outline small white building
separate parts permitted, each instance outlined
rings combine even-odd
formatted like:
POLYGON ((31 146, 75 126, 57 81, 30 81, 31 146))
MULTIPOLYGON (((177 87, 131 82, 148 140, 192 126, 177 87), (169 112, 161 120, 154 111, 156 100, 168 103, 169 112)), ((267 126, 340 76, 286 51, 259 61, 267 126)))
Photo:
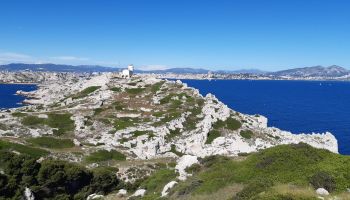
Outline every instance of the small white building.
POLYGON ((133 65, 128 65, 128 68, 123 70, 120 72, 120 76, 123 78, 129 78, 133 75, 134 67, 133 65))

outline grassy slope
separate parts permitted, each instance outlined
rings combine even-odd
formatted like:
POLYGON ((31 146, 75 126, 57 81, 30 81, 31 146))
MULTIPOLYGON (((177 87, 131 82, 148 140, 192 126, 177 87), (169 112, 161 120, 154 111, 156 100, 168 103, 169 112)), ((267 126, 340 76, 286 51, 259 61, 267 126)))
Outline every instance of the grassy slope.
MULTIPOLYGON (((310 178, 319 172, 327 172, 334 180, 336 185, 333 194, 344 192, 350 185, 350 157, 332 153, 326 150, 316 149, 304 144, 297 145, 283 145, 267 149, 257 153, 249 155, 244 161, 238 161, 224 157, 218 156, 206 158, 202 161, 201 168, 194 176, 187 181, 180 184, 175 188, 172 197, 180 198, 183 193, 181 190, 186 184, 186 188, 191 188, 191 192, 186 192, 193 195, 210 195, 220 190, 233 184, 242 184, 246 186, 244 190, 237 199, 250 199, 255 196, 258 199, 270 199, 280 193, 283 193, 280 184, 291 184, 302 188, 300 193, 304 195, 310 194, 306 192, 310 186, 310 178)), ((283 191, 288 194, 288 189, 284 187, 283 191)), ((282 197, 275 199, 283 199, 282 197)), ((314 195, 312 189, 311 193, 314 195)), ((302 199, 301 197, 295 199, 302 199)))

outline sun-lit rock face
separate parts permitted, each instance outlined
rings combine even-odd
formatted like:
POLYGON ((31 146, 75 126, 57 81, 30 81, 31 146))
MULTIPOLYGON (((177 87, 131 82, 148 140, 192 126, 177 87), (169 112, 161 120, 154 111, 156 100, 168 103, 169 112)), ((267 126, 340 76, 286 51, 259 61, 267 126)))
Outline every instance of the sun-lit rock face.
MULTIPOLYGON (((180 157, 184 154, 199 157, 203 157, 211 155, 224 155, 235 156, 239 154, 252 152, 278 145, 303 142, 317 148, 327 149, 333 152, 338 152, 338 146, 336 138, 329 132, 321 134, 295 134, 272 127, 267 126, 267 118, 260 115, 247 115, 236 112, 224 104, 212 94, 201 96, 198 90, 190 87, 180 81, 173 81, 156 79, 152 76, 135 76, 130 79, 119 79, 108 73, 85 78, 68 78, 51 81, 41 85, 37 91, 22 94, 32 98, 28 103, 40 104, 40 106, 32 105, 22 108, 12 109, 12 112, 22 112, 30 116, 35 116, 50 121, 50 113, 67 113, 71 115, 72 129, 68 130, 65 136, 74 139, 74 144, 83 151, 90 152, 103 149, 110 150, 117 150, 126 155, 128 159, 145 159, 171 157, 180 157)), ((22 117, 16 117, 4 112, 0 123, 11 127, 11 133, 14 137, 54 135, 57 128, 47 123, 40 124, 35 126, 26 126, 22 124, 22 117)), ((9 129, 4 128, 0 130, 0 135, 4 136, 10 133, 9 129)))

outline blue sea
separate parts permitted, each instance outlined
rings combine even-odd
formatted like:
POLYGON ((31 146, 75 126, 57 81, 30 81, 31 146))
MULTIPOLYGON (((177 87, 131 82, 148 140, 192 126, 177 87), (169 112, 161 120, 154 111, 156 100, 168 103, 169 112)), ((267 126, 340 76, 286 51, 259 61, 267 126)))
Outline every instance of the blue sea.
POLYGON ((14 84, 13 84, 0 84, 0 109, 11 108, 19 107, 22 106, 21 102, 25 99, 23 96, 15 95, 15 94, 17 90, 28 91, 32 91, 37 89, 37 86, 35 85, 14 84))
POLYGON ((324 132, 328 131, 334 134, 338 140, 340 153, 350 155, 350 82, 318 81, 272 81, 258 80, 254 81, 250 80, 181 80, 191 86, 197 88, 203 96, 209 93, 213 94, 220 100, 236 111, 249 114, 261 114, 265 116, 269 119, 269 126, 273 126, 296 133, 324 132))

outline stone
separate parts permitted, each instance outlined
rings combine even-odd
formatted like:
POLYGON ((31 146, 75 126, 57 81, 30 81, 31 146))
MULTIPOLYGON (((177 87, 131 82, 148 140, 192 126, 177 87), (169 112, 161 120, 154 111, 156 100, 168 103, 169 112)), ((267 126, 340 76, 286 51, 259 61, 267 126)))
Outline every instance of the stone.
POLYGON ((178 182, 174 181, 170 181, 172 182, 167 183, 164 187, 161 194, 161 197, 165 197, 164 196, 168 195, 170 189, 174 187, 178 182))
POLYGON ((322 188, 318 188, 316 191, 317 194, 323 196, 328 196, 329 194, 329 193, 326 189, 322 188))

